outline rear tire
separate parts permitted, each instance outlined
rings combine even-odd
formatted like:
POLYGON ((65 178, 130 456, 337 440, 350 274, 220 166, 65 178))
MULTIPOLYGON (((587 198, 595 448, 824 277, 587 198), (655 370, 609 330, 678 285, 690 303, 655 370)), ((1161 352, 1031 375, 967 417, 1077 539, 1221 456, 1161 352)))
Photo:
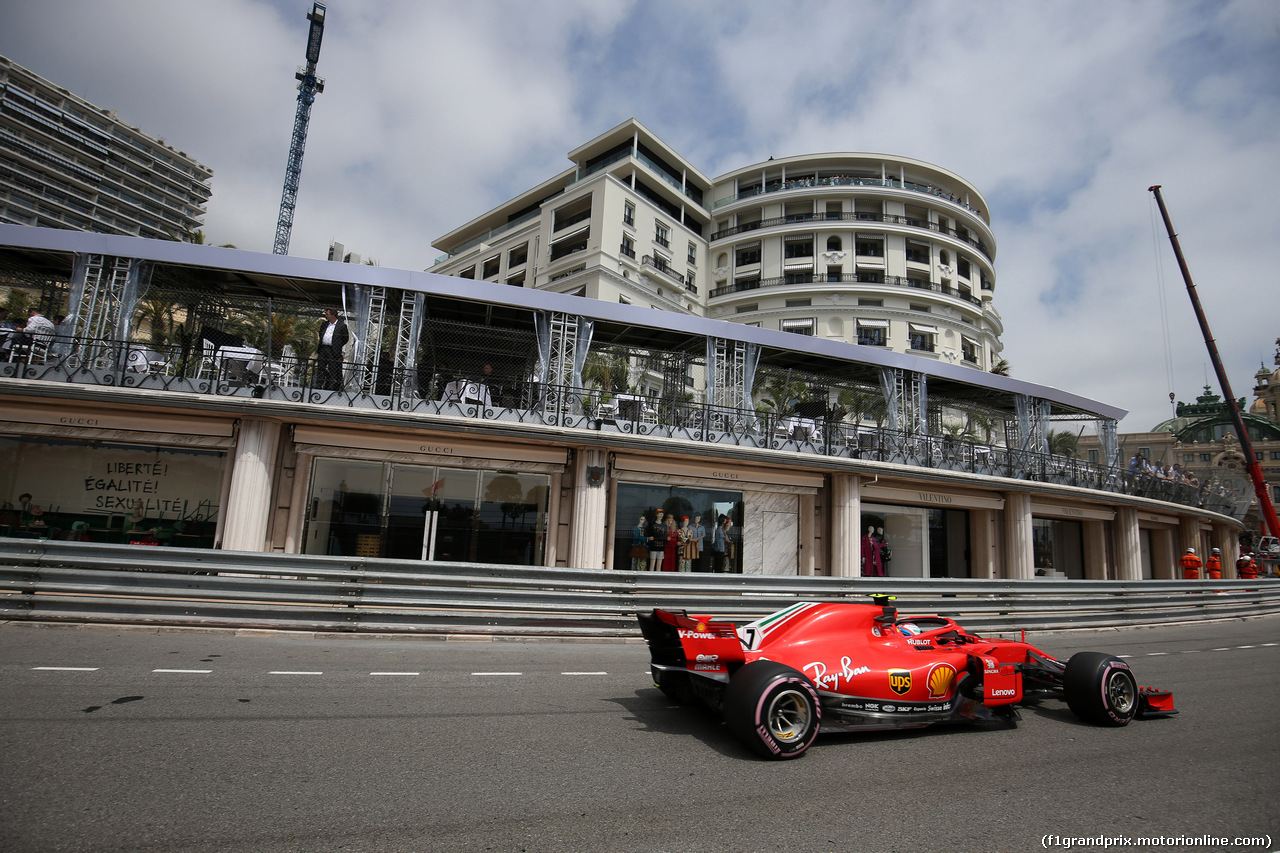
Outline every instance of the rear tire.
POLYGON ((733 677, 724 695, 723 706, 724 718, 730 730, 751 749, 764 757, 779 760, 799 757, 809 748, 818 733, 821 717, 821 706, 816 687, 803 673, 772 661, 756 661, 741 668, 733 677))
POLYGON ((1081 652, 1072 656, 1066 665, 1063 679, 1064 693, 1068 706, 1078 718, 1094 724, 1117 727, 1127 725, 1136 714, 1140 701, 1138 685, 1127 663, 1117 657, 1097 652, 1081 652))

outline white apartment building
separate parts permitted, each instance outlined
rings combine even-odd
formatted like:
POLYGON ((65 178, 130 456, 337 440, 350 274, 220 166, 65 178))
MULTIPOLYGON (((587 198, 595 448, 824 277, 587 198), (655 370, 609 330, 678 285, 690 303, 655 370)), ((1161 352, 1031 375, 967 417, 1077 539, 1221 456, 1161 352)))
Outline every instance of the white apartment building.
POLYGON ((213 171, 162 141, 118 119, 113 111, 102 109, 0 56, 0 223, 30 225, 183 241, 201 226, 213 171))
POLYGON ((773 159, 709 179, 633 118, 568 153, 575 166, 438 239, 432 244, 447 253, 430 271, 693 314, 889 350, 986 370, 1000 361, 1002 321, 993 304, 995 243, 984 199, 972 184, 940 167, 907 158, 873 154, 829 153, 773 159))

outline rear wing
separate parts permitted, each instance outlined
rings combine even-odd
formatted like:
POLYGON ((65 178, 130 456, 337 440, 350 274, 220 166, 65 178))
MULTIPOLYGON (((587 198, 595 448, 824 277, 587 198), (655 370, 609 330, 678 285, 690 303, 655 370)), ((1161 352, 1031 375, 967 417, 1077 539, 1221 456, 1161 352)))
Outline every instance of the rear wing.
POLYGON ((678 668, 703 673, 733 673, 745 660, 744 650, 735 623, 714 620, 705 616, 690 616, 684 611, 671 611, 656 609, 650 614, 637 614, 642 633, 649 647, 652 663, 662 668, 678 668))

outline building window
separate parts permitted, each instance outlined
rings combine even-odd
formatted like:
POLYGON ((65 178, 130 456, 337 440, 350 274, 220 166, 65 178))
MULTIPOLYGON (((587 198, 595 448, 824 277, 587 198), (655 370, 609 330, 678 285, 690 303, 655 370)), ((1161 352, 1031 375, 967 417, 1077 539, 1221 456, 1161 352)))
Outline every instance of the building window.
POLYGON ((669 248, 670 242, 670 231, 669 227, 661 223, 655 223, 655 233, 654 242, 666 248, 669 248))
POLYGON ((937 331, 935 327, 914 324, 909 324, 909 348, 914 351, 929 352, 935 352, 937 331))
POLYGON ((857 341, 858 345, 883 347, 887 345, 888 321, 868 321, 858 320, 857 325, 857 341))
POLYGON ((930 252, 928 247, 915 244, 908 244, 906 250, 906 259, 908 263, 930 264, 930 252))
POLYGON ((882 237, 875 239, 857 239, 855 251, 858 256, 875 257, 884 257, 884 242, 882 237))
POLYGON ((971 274, 970 261, 963 257, 959 257, 957 264, 957 269, 959 277, 966 279, 969 279, 971 274))
POLYGON ((968 363, 974 364, 978 364, 978 355, 980 350, 976 342, 968 338, 962 337, 962 360, 968 363))
MULTIPOLYGON (((1206 453, 1202 453, 1199 460, 1206 463, 1211 461, 1211 454, 1206 453)), ((1149 456, 1149 450, 1144 449, 1144 456, 1149 456)))
POLYGON ((739 305, 735 307, 735 313, 750 313, 758 310, 758 304, 752 303, 753 304, 739 305))
POLYGON ((521 271, 508 277, 505 283, 511 286, 524 287, 525 275, 525 271, 521 271))
POLYGON ((1088 459, 1089 463, 1094 464, 1099 464, 1099 450, 1088 450, 1088 459))
POLYGON ((625 225, 634 227, 635 223, 635 206, 630 202, 624 202, 624 214, 623 221, 625 225))
POLYGON ((483 266, 483 278, 488 279, 497 277, 500 271, 500 256, 495 256, 484 261, 483 266))
POLYGON ((697 245, 692 241, 688 243, 687 262, 690 266, 696 266, 697 262, 697 245))
POLYGON ((457 277, 465 279, 475 279, 475 267, 473 266, 458 273, 457 277))
POLYGON ((859 298, 857 304, 861 307, 883 307, 883 299, 859 298))
POLYGON ((807 307, 811 307, 811 299, 807 298, 801 299, 787 299, 785 302, 785 307, 790 308, 807 307))
POLYGON ((832 236, 827 239, 826 250, 830 252, 842 251, 843 246, 841 238, 837 236, 832 236))
POLYGON ((759 264, 761 261, 761 244, 757 242, 746 246, 738 247, 735 252, 735 265, 740 267, 759 264))
POLYGON ((511 249, 508 254, 508 269, 517 267, 526 263, 528 254, 528 244, 526 243, 511 249))
POLYGON ((784 239, 784 258, 803 258, 812 257, 813 253, 813 240, 811 236, 803 236, 801 237, 788 237, 784 239))
POLYGON ((636 257, 636 253, 633 239, 628 235, 624 235, 620 247, 621 254, 634 260, 636 257))
POLYGON ((810 336, 814 335, 814 319, 785 319, 781 320, 780 325, 781 331, 810 336))

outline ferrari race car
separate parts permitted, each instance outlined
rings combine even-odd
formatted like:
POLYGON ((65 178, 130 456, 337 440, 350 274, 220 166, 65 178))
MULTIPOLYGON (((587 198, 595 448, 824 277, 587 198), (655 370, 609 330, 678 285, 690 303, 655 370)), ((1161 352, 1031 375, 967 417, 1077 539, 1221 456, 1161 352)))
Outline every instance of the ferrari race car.
POLYGON ((659 609, 637 617, 650 650, 654 685, 676 704, 702 703, 721 714, 730 730, 756 752, 768 758, 789 759, 803 755, 819 733, 917 728, 948 721, 1018 721, 1016 706, 1048 697, 1063 698, 1077 718, 1103 726, 1124 726, 1134 718, 1175 715, 1171 693, 1139 686, 1128 665, 1118 657, 1096 652, 1079 652, 1064 663, 1025 642, 972 636, 951 619, 939 616, 900 617, 888 596, 873 596, 874 603, 800 603, 745 625, 659 609))

